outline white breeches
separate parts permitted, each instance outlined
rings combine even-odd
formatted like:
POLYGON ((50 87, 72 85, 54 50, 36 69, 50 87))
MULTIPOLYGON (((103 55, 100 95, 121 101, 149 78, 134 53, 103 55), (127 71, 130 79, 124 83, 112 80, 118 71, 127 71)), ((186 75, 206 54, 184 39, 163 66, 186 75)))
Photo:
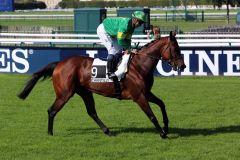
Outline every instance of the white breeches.
POLYGON ((108 54, 116 55, 116 53, 118 53, 121 49, 122 51, 122 47, 118 45, 117 40, 117 39, 112 37, 108 35, 104 28, 103 24, 100 24, 97 29, 97 34, 101 42, 106 48, 108 50, 108 54))

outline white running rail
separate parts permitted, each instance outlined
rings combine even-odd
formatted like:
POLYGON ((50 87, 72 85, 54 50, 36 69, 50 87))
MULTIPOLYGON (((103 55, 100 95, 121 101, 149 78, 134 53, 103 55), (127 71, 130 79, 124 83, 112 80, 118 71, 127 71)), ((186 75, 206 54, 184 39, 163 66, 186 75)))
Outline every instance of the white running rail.
MULTIPOLYGON (((63 45, 72 44, 80 45, 83 44, 100 44, 100 40, 99 40, 97 35, 95 34, 38 34, 16 33, 0 33, 0 44, 2 45, 13 44, 18 45, 29 44, 33 45, 50 44, 48 45, 57 44, 65 44, 63 45)), ((180 34, 176 36, 179 44, 179 46, 193 47, 196 46, 207 46, 205 47, 214 46, 239 46, 240 48, 240 35, 236 34, 237 35, 225 34, 212 34, 202 35, 192 34, 194 35, 186 34, 180 34)), ((133 35, 132 44, 133 45, 137 45, 142 46, 151 41, 150 39, 147 39, 147 35, 133 35)), ((169 35, 162 35, 162 37, 167 36, 169 35)))
MULTIPOLYGON (((45 14, 47 15, 36 14, 32 15, 28 14, 2 14, 1 16, 0 14, 0 19, 8 19, 6 20, 13 19, 74 19, 74 15, 72 14, 45 14)), ((225 17, 226 15, 226 13, 224 12, 220 13, 216 13, 212 12, 214 13, 204 13, 205 18, 214 18, 225 17)), ((155 18, 165 19, 166 17, 166 13, 151 13, 150 16, 151 19, 157 19, 155 18)), ((232 16, 236 16, 237 14, 237 12, 230 12, 229 15, 232 16)), ((111 17, 115 17, 118 15, 116 14, 107 14, 107 16, 111 17)), ((177 13, 176 16, 185 16, 185 13, 177 13)), ((168 14, 169 19, 172 15, 172 14, 170 11, 168 14)), ((196 14, 200 15, 203 13, 199 12, 196 14)))

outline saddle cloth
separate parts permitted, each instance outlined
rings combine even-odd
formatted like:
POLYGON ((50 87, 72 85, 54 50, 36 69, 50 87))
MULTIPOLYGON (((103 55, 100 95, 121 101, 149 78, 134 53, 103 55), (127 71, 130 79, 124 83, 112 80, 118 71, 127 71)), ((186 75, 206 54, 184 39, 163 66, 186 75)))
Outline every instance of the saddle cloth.
POLYGON ((113 82, 112 80, 108 78, 107 73, 107 69, 106 64, 107 66, 107 61, 104 61, 98 58, 97 58, 95 59, 94 60, 92 65, 91 74, 91 82, 113 82))
MULTIPOLYGON (((98 83, 105 82, 113 82, 112 80, 108 78, 107 73, 108 73, 107 68, 107 61, 102 60, 98 58, 95 58, 93 62, 91 72, 91 82, 100 82, 98 83)), ((120 81, 121 79, 125 77, 125 75, 128 70, 128 63, 130 55, 123 55, 122 60, 119 64, 117 71, 115 73, 120 81)))

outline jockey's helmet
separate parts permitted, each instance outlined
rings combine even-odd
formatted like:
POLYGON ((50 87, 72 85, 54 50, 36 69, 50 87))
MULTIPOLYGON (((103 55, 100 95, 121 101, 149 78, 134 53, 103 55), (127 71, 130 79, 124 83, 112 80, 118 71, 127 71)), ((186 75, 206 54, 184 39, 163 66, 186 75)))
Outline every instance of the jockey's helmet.
POLYGON ((145 16, 144 12, 140 11, 136 11, 132 13, 132 18, 137 18, 135 19, 142 21, 143 22, 147 21, 145 20, 145 16))

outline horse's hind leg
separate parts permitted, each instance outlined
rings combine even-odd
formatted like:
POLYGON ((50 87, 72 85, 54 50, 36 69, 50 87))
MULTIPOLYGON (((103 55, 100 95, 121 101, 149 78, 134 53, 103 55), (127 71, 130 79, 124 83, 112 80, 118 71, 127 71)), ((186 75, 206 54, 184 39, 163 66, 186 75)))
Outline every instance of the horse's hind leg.
POLYGON ((165 107, 165 105, 163 101, 157 97, 152 93, 150 92, 148 96, 149 103, 150 102, 157 104, 161 109, 162 114, 163 118, 164 128, 163 128, 166 133, 168 133, 168 124, 169 122, 167 114, 165 107))
POLYGON ((53 135, 53 126, 54 118, 56 115, 62 108, 67 101, 68 101, 70 97, 64 97, 66 98, 61 97, 63 98, 56 98, 55 102, 53 104, 48 110, 48 133, 49 135, 53 135))
POLYGON ((104 123, 100 120, 98 116, 95 108, 95 104, 92 92, 88 90, 82 88, 81 90, 76 92, 77 93, 81 96, 85 104, 87 111, 88 115, 94 120, 103 131, 105 134, 110 135, 110 131, 109 130, 104 123))

